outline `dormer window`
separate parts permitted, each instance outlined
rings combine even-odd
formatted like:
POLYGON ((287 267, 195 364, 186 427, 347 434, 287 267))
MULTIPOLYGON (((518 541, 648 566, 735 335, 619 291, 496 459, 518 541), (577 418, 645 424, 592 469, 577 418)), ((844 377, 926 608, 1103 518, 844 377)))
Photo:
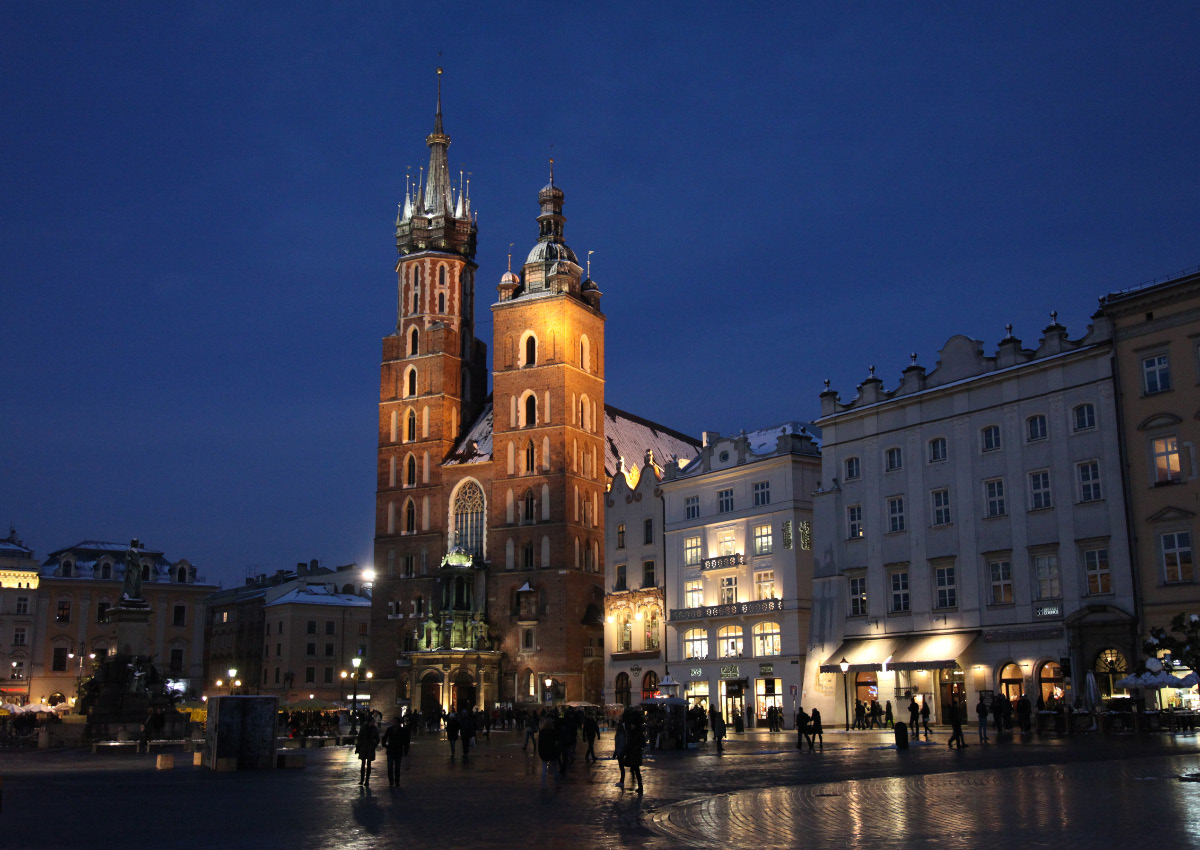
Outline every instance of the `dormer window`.
POLYGON ((60 574, 63 577, 73 577, 73 564, 70 560, 65 560, 61 563, 60 574))

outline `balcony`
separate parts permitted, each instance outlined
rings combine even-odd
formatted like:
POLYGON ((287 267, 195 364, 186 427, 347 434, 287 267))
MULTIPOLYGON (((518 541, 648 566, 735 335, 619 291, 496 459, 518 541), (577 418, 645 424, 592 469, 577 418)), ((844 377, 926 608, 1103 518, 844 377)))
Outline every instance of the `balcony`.
POLYGON ((698 608, 671 609, 669 613, 669 621, 680 621, 748 615, 771 612, 779 612, 784 610, 784 601, 777 599, 770 599, 702 607, 698 608))
POLYGON ((738 553, 701 560, 701 571, 708 571, 734 568, 745 565, 746 562, 744 553, 738 553))

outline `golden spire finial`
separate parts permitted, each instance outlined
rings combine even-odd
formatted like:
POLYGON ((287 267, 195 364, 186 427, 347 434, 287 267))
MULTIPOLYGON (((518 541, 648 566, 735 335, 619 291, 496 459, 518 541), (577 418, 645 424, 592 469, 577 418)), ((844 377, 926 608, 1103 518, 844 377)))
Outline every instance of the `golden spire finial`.
POLYGON ((591 255, 596 251, 592 250, 587 251, 586 268, 586 277, 590 280, 590 261, 591 255))
POLYGON ((509 243, 508 260, 508 272, 511 273, 511 268, 512 248, 515 243, 509 243))
POLYGON ((554 159, 552 156, 549 160, 550 170, 550 183, 553 184, 554 174, 554 159))

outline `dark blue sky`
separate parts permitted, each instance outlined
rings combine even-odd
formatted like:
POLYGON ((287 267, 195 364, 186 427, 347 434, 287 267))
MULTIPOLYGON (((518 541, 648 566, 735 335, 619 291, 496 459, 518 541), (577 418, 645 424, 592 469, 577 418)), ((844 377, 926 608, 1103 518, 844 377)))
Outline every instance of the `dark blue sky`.
POLYGON ((824 377, 847 398, 874 363, 890 389, 913 351, 931 369, 946 338, 964 332, 994 346, 1007 324, 1033 345, 1054 309, 1077 337, 1102 294, 1200 263, 1199 11, 1194 3, 604 4, 594 13, 569 4, 439 4, 440 15, 411 3, 5 3, 0 6, 0 235, 3 293, 0 522, 12 522, 40 555, 83 538, 142 539, 226 582, 316 557, 329 564, 370 560, 380 339, 395 327, 394 219, 407 168, 425 165, 440 63, 452 170, 469 169, 479 224, 479 330, 490 340, 490 304, 511 241, 518 263, 536 238, 536 196, 552 156, 566 197, 567 241, 580 255, 594 249, 593 275, 606 295, 608 402, 682 430, 730 432, 815 416, 824 377))

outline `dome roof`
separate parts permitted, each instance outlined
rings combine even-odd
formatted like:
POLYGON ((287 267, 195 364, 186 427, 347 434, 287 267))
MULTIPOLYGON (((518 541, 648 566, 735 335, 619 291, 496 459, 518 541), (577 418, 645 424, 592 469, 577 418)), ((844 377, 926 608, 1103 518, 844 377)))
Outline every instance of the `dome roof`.
POLYGON ((565 244, 553 242, 539 242, 532 248, 525 263, 566 260, 578 265, 576 254, 565 244))
POLYGON ((507 271, 502 277, 500 281, 500 285, 511 285, 515 286, 520 284, 520 280, 519 276, 511 271, 507 271))

